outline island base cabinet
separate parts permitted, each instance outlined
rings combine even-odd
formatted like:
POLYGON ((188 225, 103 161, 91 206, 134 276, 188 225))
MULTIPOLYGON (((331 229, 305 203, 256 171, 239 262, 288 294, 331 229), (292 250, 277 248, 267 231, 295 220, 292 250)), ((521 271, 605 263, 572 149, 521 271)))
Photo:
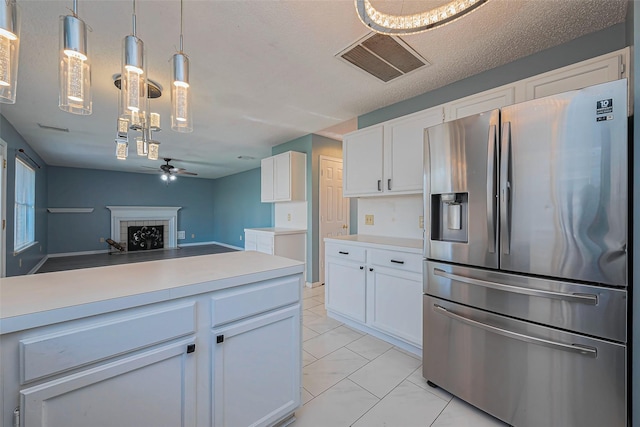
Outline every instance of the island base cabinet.
POLYGON ((195 399, 196 385, 194 356, 187 350, 194 341, 190 339, 170 344, 41 384, 20 390, 21 410, 21 427, 96 427, 189 426, 195 425, 195 399))
POLYGON ((254 317, 212 330, 213 399, 212 414, 214 427, 261 426, 272 426, 287 417, 297 409, 301 401, 301 324, 300 303, 287 308, 254 317))

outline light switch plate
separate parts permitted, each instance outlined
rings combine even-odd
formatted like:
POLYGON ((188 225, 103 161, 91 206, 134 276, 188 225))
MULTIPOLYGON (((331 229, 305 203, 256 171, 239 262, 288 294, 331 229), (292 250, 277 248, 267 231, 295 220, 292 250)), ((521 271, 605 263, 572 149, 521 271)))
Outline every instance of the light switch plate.
POLYGON ((367 214, 369 215, 365 215, 365 225, 374 225, 374 215, 373 215, 367 214))
POLYGON ((419 228, 424 228, 424 216, 419 216, 419 228))

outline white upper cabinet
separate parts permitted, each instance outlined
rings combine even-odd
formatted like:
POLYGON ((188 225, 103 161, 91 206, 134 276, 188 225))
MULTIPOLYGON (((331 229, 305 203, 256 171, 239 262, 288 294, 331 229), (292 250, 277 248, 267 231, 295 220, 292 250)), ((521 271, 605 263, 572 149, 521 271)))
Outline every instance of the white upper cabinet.
POLYGON ((423 157, 424 129, 443 122, 443 109, 439 107, 430 109, 389 121, 384 126, 384 191, 388 193, 421 193, 423 189, 423 157))
POLYGON ((388 121, 383 124, 369 127, 344 136, 343 150, 345 169, 344 192, 345 197, 375 196, 422 193, 423 159, 423 141, 424 129, 443 122, 443 109, 438 107, 388 121))
POLYGON ((294 201, 306 201, 306 154, 292 151, 266 158, 261 160, 261 202, 267 202, 294 201))
POLYGON ((445 110, 445 121, 449 121, 504 107, 516 103, 516 88, 513 84, 505 86, 483 92, 466 97, 447 104, 445 110))
POLYGON ((344 169, 343 196, 348 197, 379 194, 382 190, 383 168, 383 125, 377 125, 345 135, 343 141, 343 151, 344 169))
POLYGON ((628 61, 629 48, 558 69, 524 80, 525 101, 556 94, 616 80, 626 77, 625 65, 628 61))

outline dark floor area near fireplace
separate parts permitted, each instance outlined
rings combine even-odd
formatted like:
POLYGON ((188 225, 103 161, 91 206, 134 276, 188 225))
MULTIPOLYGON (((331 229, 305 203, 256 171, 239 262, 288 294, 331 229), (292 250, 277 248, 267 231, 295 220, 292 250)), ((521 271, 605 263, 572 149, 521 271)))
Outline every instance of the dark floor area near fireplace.
POLYGON ((191 246, 175 249, 168 249, 120 253, 108 254, 108 253, 49 258, 40 268, 36 273, 41 273, 88 268, 131 263, 176 258, 221 253, 235 251, 234 249, 218 245, 207 245, 191 246))

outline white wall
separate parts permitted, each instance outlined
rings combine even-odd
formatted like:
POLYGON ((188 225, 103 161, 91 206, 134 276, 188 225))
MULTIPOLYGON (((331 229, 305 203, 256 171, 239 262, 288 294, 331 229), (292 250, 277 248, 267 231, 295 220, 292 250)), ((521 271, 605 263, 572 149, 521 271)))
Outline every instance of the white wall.
POLYGON ((302 229, 306 230, 308 228, 307 221, 307 201, 303 202, 276 202, 275 205, 275 222, 274 220, 275 227, 302 229))
POLYGON ((422 194, 418 195, 374 197, 358 198, 357 215, 358 215, 357 226, 358 234, 423 239, 423 231, 419 224, 419 217, 423 215, 423 209, 422 194), (365 225, 365 215, 374 215, 374 225, 365 225))

